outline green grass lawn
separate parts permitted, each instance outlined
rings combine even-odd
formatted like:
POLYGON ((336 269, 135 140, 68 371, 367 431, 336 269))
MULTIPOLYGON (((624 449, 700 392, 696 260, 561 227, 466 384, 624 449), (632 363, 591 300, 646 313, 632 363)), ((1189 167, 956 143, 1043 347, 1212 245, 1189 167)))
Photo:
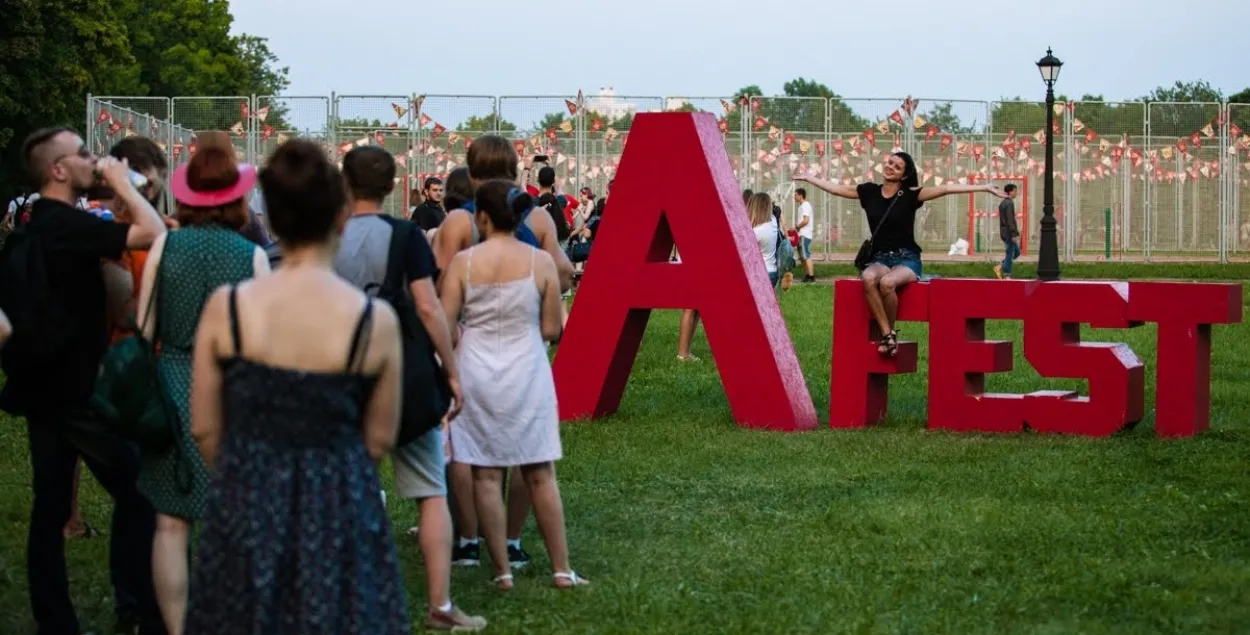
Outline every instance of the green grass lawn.
MULTIPOLYGON (((594 584, 573 592, 552 591, 545 553, 532 521, 525 540, 536 561, 507 596, 488 588, 489 568, 454 571, 453 595, 465 609, 488 616, 492 633, 1195 633, 1250 633, 1250 422, 1235 410, 1248 404, 1243 387, 1250 378, 1250 325, 1215 326, 1211 431, 1191 440, 1163 440, 1153 437, 1153 416, 1118 438, 960 435, 925 430, 926 370, 892 379, 891 419, 876 429, 789 434, 743 431, 734 425, 701 329, 694 349, 702 364, 676 362, 677 312, 655 311, 619 414, 604 420, 564 426, 565 459, 559 466, 574 566, 594 584)), ((25 587, 24 545, 29 507, 29 471, 23 425, 8 420, 0 434, 0 634, 31 631, 25 587)), ((782 299, 785 314, 822 422, 828 412, 832 288, 824 285, 799 285, 782 299)), ((72 541, 68 548, 73 593, 85 628, 103 629, 112 622, 104 538, 72 541)), ((1065 266, 1065 277, 1247 279, 1250 269, 1238 266, 1099 265, 1065 266)), ((1147 411, 1154 409, 1154 327, 1087 333, 1085 339, 1127 341, 1147 365, 1147 411)), ((990 378, 990 390, 1013 392, 1076 386, 1081 382, 1041 379, 1024 362, 1017 345, 1016 371, 990 378)), ((414 540, 402 535, 400 545, 414 616, 424 612, 421 554, 414 540)), ((111 505, 96 483, 84 477, 81 503, 88 522, 105 529, 111 505)), ((399 534, 415 522, 415 505, 393 501, 392 516, 399 534)), ((933 266, 930 271, 946 276, 987 274, 980 265, 933 266)), ((1022 340, 1019 323, 992 322, 991 338, 1022 340)), ((907 323, 904 338, 925 343, 925 325, 907 323)), ((821 274, 846 275, 848 267, 821 267, 821 274)))

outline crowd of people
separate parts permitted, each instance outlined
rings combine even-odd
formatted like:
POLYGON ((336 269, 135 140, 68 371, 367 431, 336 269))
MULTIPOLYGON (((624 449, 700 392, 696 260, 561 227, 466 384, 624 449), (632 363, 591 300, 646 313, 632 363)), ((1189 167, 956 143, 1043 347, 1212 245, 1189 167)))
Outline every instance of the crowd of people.
MULTIPOLYGON (((589 583, 571 567, 555 463, 563 457, 547 344, 559 341, 566 313, 563 300, 575 274, 557 225, 538 197, 526 192, 512 143, 489 136, 470 148, 467 166, 448 176, 445 192, 456 204, 434 228, 381 213, 395 181, 396 159, 380 148, 356 148, 336 167, 316 144, 296 139, 282 145, 262 169, 239 163, 226 133, 201 133, 198 153, 171 173, 157 144, 132 136, 103 157, 95 157, 72 129, 57 128, 34 133, 23 150, 38 195, 19 204, 0 254, 4 385, 0 408, 28 421, 34 496, 27 550, 31 607, 41 634, 80 633, 68 586, 64 547, 75 502, 80 458, 115 500, 109 555, 119 633, 409 633, 412 619, 377 466, 390 456, 398 497, 417 501, 428 605, 423 624, 436 630, 479 631, 488 621, 463 612, 450 598, 451 567, 479 565, 478 535, 485 539, 497 588, 512 589, 514 569, 530 564, 519 531, 531 509, 546 546, 555 588, 576 588, 589 583), (422 401, 403 373, 420 361, 404 343, 414 325, 428 341, 450 398, 446 414, 404 446, 395 446, 407 404, 422 401), (136 342, 151 343, 155 379, 125 387, 168 407, 162 416, 124 423, 108 417, 119 390, 96 382, 136 342), (411 304, 385 302, 373 297, 395 278, 411 304), (167 191, 177 212, 165 218, 154 204, 167 191)), ((430 182, 424 188, 436 202, 442 193, 430 182)), ((551 188, 541 167, 538 186, 551 188)))
MULTIPOLYGON (((239 163, 227 133, 201 133, 198 153, 171 173, 161 150, 152 140, 132 136, 97 158, 72 129, 54 128, 31 134, 22 150, 38 195, 25 198, 6 222, 8 233, 0 257, 0 355, 6 377, 0 408, 27 421, 34 491, 27 550, 31 608, 42 635, 78 634, 79 626, 69 594, 63 541, 73 535, 80 460, 116 502, 109 539, 118 633, 408 633, 412 620, 377 464, 390 457, 399 498, 418 502, 420 523, 411 529, 422 550, 428 603, 423 624, 435 630, 479 631, 488 621, 463 612, 449 597, 452 568, 480 566, 483 538, 492 564, 491 583, 503 591, 514 587, 513 571, 531 561, 519 538, 531 510, 546 547, 555 588, 576 588, 589 583, 571 567, 555 463, 563 457, 548 346, 559 342, 567 316, 565 301, 594 240, 608 200, 583 187, 574 201, 560 190, 544 156, 521 159, 508 139, 483 135, 468 148, 467 165, 423 183, 406 220, 382 212, 396 181, 396 159, 381 147, 355 147, 337 168, 315 143, 297 139, 282 144, 262 168, 239 163), (403 444, 396 443, 413 407, 434 400, 445 390, 445 409, 403 444), (151 350, 153 377, 112 378, 101 368, 145 368, 135 351, 151 350), (118 381, 124 394, 159 405, 119 422, 118 381), (171 218, 157 212, 156 200, 168 193, 177 204, 171 218), (409 372, 429 368, 441 381, 413 384, 409 372)), ((899 152, 884 163, 885 182, 848 186, 804 179, 833 195, 858 199, 874 229, 861 275, 885 356, 897 349, 897 290, 921 276, 920 249, 913 237, 914 214, 924 201, 964 191, 1009 196, 989 186, 919 187, 913 160, 899 152)), ((769 194, 744 192, 745 208, 772 286, 782 288, 798 260, 811 282, 811 208, 801 187, 794 195, 802 213, 794 228, 786 228, 769 194)), ((678 358, 688 361, 697 311, 683 316, 678 358)))

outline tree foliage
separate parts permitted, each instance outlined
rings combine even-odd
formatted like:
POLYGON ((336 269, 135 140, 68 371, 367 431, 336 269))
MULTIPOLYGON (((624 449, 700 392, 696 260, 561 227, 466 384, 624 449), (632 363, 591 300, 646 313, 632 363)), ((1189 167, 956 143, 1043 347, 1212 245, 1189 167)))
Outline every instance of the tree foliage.
MULTIPOLYGON (((143 96, 280 94, 288 86, 287 69, 279 67, 264 38, 230 34, 232 22, 227 1, 212 0, 5 0, 0 25, 0 194, 23 188, 20 149, 22 139, 34 129, 55 125, 84 126, 86 94, 143 96)), ((193 129, 228 128, 241 118, 238 101, 197 103, 182 99, 174 114, 175 122, 193 129)), ((280 128, 283 112, 271 112, 268 123, 280 128)), ((149 112, 163 119, 171 113, 149 112)))
MULTIPOLYGON (((821 132, 825 130, 826 109, 835 130, 864 130, 873 124, 857 113, 826 85, 806 78, 796 78, 784 83, 782 94, 774 97, 765 97, 760 87, 754 84, 746 86, 735 92, 735 97, 748 96, 758 105, 747 124, 749 130, 754 131, 754 115, 763 116, 770 124, 788 132, 799 133, 821 132)), ((742 124, 743 108, 737 108, 726 118, 730 132, 739 130, 742 124)))
POLYGON ((974 132, 973 126, 964 124, 959 116, 953 112, 954 103, 949 102, 941 102, 935 104, 927 110, 918 113, 928 122, 926 126, 933 126, 943 133, 954 134, 966 134, 974 132))
POLYGON ((457 125, 456 130, 460 132, 470 132, 487 133, 499 131, 514 131, 518 128, 515 124, 503 119, 497 114, 492 114, 484 116, 472 116, 463 122, 457 125))

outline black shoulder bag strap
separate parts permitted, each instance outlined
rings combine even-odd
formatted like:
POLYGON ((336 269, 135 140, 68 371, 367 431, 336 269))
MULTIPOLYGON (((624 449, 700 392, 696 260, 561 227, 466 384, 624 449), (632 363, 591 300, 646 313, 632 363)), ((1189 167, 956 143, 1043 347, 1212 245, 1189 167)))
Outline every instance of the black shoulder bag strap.
POLYGON ((407 250, 407 241, 410 228, 386 215, 379 215, 380 219, 391 227, 391 237, 390 244, 386 250, 386 273, 380 285, 375 282, 364 287, 365 294, 376 287, 386 294, 393 292, 403 292, 407 274, 404 270, 404 255, 407 250))

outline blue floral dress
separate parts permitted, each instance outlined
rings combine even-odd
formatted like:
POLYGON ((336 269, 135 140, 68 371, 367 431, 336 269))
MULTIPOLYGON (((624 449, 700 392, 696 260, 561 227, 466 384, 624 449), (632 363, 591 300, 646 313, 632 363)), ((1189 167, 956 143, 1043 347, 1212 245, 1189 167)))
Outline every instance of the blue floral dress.
POLYGON ((224 361, 223 408, 224 434, 209 489, 184 629, 185 635, 410 635, 410 622, 395 542, 383 502, 378 472, 363 443, 362 417, 376 380, 352 371, 363 333, 367 333, 373 304, 367 304, 356 333, 347 368, 341 373, 304 372, 262 365, 239 355, 241 342, 232 291, 229 306, 236 355, 224 361))

